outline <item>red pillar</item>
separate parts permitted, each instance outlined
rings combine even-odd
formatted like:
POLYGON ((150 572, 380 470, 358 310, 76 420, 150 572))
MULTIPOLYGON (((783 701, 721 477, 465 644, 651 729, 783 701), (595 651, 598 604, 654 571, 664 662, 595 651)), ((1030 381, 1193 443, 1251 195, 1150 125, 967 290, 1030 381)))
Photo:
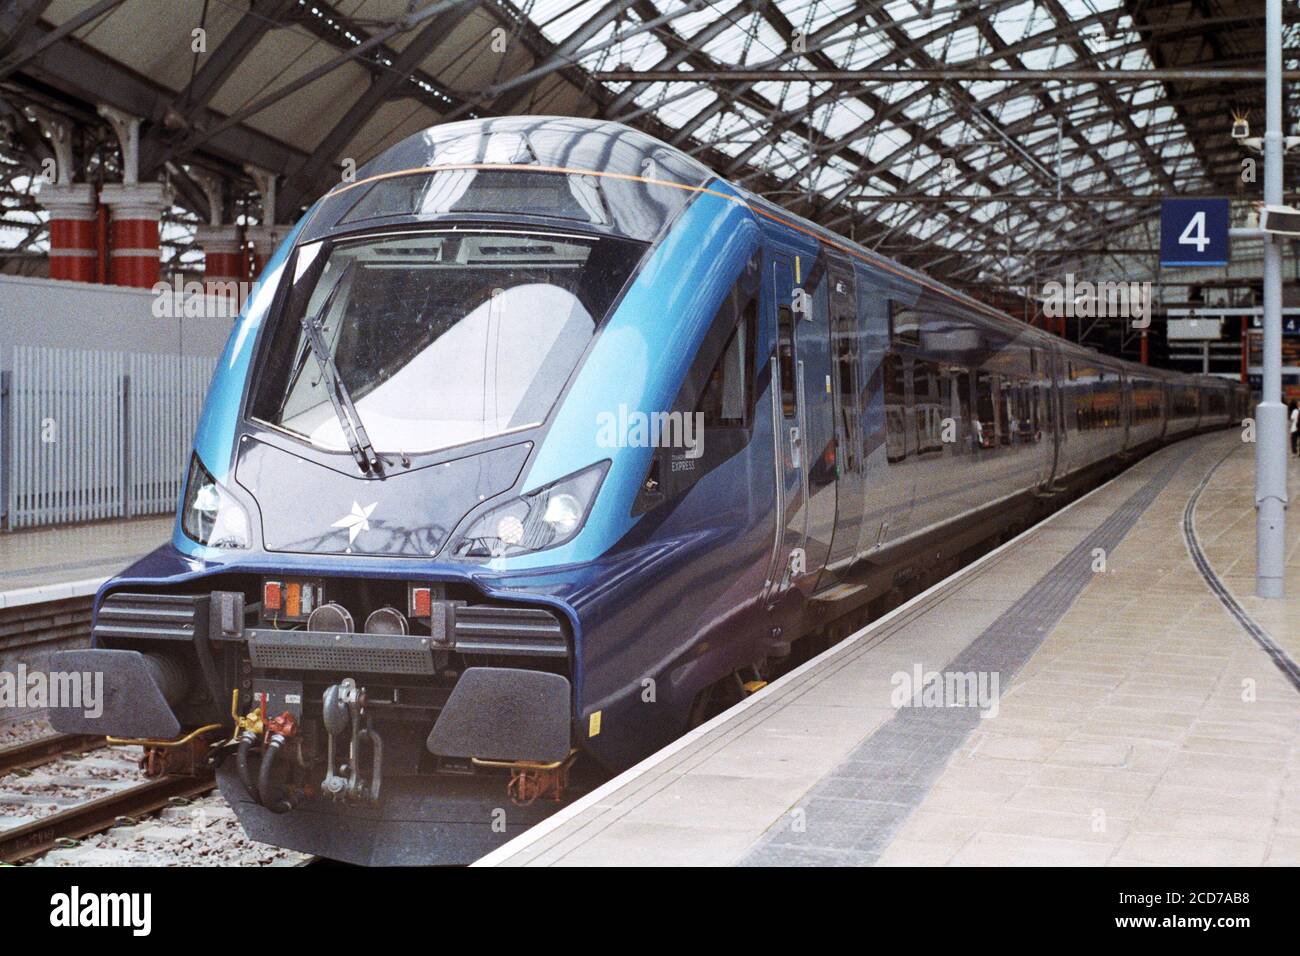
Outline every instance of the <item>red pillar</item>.
POLYGON ((110 234, 110 280, 112 284, 150 289, 160 279, 159 221, 165 202, 162 184, 158 183, 105 184, 101 191, 101 200, 111 211, 110 234))
POLYGON ((196 240, 204 252, 204 291, 207 296, 223 299, 233 314, 243 308, 245 290, 241 260, 243 253, 238 227, 234 225, 204 225, 197 228, 196 240))
POLYGON ((93 186, 88 184, 43 185, 37 198, 49 213, 50 252, 49 257, 49 278, 54 279, 87 282, 96 282, 98 250, 96 236, 97 201, 93 186))
POLYGON ((240 263, 241 247, 237 226, 231 225, 214 226, 206 225, 198 227, 196 240, 204 252, 204 279, 206 284, 236 282, 240 281, 240 263))
POLYGON ((110 277, 109 262, 109 224, 107 207, 99 203, 97 210, 95 225, 95 230, 97 250, 95 281, 100 284, 109 284, 110 277))

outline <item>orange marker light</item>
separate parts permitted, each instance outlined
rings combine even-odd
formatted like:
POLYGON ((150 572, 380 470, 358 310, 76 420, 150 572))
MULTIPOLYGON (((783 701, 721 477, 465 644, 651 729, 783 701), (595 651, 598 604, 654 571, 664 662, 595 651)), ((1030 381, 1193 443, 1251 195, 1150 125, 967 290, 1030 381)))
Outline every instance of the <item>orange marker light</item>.
POLYGON ((301 613, 301 586, 297 583, 289 583, 285 589, 286 593, 285 595, 286 615, 291 618, 299 617, 301 613))

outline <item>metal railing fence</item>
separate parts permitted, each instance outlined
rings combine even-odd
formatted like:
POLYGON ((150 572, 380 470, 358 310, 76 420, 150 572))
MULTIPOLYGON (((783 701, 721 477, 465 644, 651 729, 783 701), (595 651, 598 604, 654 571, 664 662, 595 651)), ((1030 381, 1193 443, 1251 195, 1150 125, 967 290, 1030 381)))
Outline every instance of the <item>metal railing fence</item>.
POLYGON ((11 529, 164 513, 175 507, 187 463, 187 455, 216 362, 214 358, 15 346, 0 405, 0 485, 7 527, 11 529))

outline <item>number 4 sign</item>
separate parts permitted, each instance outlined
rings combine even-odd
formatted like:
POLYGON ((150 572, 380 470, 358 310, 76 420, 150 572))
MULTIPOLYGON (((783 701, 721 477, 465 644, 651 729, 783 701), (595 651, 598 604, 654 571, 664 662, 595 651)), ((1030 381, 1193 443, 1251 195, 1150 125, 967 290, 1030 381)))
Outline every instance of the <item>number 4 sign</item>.
POLYGON ((1226 266, 1229 258, 1229 201, 1225 199, 1164 199, 1161 204, 1161 266, 1226 266))

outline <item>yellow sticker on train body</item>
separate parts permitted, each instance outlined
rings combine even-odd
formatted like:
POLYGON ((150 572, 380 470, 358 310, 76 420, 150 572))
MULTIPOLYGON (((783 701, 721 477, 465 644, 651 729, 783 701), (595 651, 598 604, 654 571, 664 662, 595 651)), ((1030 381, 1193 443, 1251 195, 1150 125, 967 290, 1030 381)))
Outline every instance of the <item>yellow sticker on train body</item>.
POLYGON ((597 711, 590 714, 589 719, 589 739, 599 735, 601 729, 601 721, 602 711, 597 711))

